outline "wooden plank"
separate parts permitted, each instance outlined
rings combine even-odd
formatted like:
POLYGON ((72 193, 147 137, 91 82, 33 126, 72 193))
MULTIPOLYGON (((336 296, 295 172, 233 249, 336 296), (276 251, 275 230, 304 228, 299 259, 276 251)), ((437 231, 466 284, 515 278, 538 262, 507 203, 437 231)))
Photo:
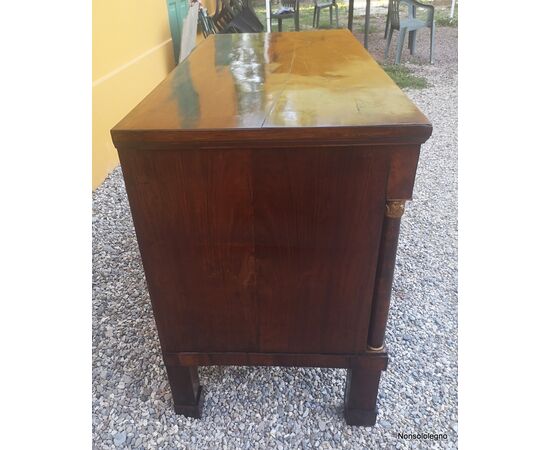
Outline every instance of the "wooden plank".
POLYGON ((166 366, 198 366, 225 365, 252 366, 311 367, 340 368, 361 368, 375 370, 386 370, 388 357, 386 352, 371 352, 358 355, 354 354, 311 354, 255 353, 233 352, 219 353, 213 352, 207 353, 180 352, 176 353, 165 353, 163 356, 166 366))

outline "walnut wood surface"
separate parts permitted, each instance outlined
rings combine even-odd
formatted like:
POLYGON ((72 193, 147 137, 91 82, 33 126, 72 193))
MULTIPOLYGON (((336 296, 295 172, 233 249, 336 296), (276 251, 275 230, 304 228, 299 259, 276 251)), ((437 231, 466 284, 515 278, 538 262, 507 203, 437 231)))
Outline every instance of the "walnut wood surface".
POLYGON ((380 255, 378 263, 376 282, 373 296, 372 319, 369 329, 368 344, 370 348, 379 348, 384 345, 385 333, 389 310, 397 246, 398 242, 400 223, 400 218, 393 218, 385 216, 380 245, 380 255))
POLYGON ((352 368, 347 370, 347 374, 344 403, 344 416, 348 425, 354 425, 371 426, 375 425, 377 414, 377 410, 376 406, 378 386, 381 374, 380 370, 374 370, 370 368, 352 368))
POLYGON ((151 297, 157 318, 159 335, 165 351, 207 351, 348 353, 366 351, 370 304, 374 284, 390 160, 364 149, 304 149, 300 151, 280 149, 226 151, 214 150, 120 152, 127 189, 151 297))
POLYGON ((203 399, 202 388, 199 384, 198 371, 196 366, 166 366, 167 373, 172 393, 175 409, 178 414, 183 414, 189 417, 200 418, 203 399))
POLYGON ((200 141, 213 142, 230 140, 236 136, 233 132, 240 129, 239 139, 260 139, 273 140, 275 136, 293 141, 305 139, 309 136, 345 139, 351 137, 366 139, 371 133, 374 139, 381 133, 387 142, 388 136, 410 137, 419 142, 428 138, 431 128, 428 120, 402 92, 348 30, 335 30, 282 33, 234 34, 221 34, 209 36, 150 94, 114 128, 113 135, 117 141, 164 142, 168 139, 177 142, 200 141), (273 129, 285 128, 284 134, 273 129))
POLYGON ((380 372, 386 368, 387 353, 367 351, 369 329, 372 342, 383 344, 399 227, 383 222, 387 200, 408 200, 412 195, 421 144, 430 136, 432 126, 346 29, 295 33, 216 35, 208 38, 149 95, 111 131, 118 150, 164 358, 178 414, 199 416, 201 395, 196 366, 218 364, 342 367, 349 369, 345 416, 349 424, 373 425, 380 372))
POLYGON ((164 353, 164 361, 167 366, 186 366, 234 365, 253 366, 279 366, 302 367, 361 368, 380 371, 387 369, 388 356, 386 352, 367 352, 359 354, 322 354, 280 353, 249 353, 227 352, 211 353, 205 352, 181 352, 177 353, 164 353))

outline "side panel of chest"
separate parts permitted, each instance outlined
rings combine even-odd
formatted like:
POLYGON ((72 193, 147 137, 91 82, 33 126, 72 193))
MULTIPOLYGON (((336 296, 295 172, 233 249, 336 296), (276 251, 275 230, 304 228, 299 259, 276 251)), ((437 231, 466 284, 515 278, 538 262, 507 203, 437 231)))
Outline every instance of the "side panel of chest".
POLYGON ((384 153, 362 148, 294 148, 290 149, 265 149, 121 150, 120 154, 129 198, 158 329, 164 352, 197 351, 339 353, 365 351, 378 249, 391 163, 384 153))
POLYGON ((260 317, 259 347, 262 352, 306 352, 323 353, 356 352, 365 350, 371 299, 385 199, 385 189, 388 173, 388 162, 380 155, 361 149, 312 148, 300 150, 268 150, 255 153, 253 177, 254 193, 254 219, 258 306, 260 317))

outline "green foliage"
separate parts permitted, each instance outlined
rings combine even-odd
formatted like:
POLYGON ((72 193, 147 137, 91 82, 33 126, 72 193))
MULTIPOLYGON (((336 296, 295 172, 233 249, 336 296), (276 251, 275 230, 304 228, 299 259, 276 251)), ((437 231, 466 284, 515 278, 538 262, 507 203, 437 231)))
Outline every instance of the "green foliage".
POLYGON ((450 8, 442 9, 435 9, 435 20, 436 26, 445 27, 458 27, 458 1, 455 6, 454 17, 450 19, 450 8))
POLYGON ((386 65, 382 67, 386 72, 394 81, 400 88, 421 89, 425 89, 428 85, 427 81, 425 78, 414 75, 411 70, 401 65, 386 65))
POLYGON ((450 16, 437 17, 437 15, 436 14, 435 22, 437 26, 442 27, 458 27, 458 19, 456 16, 452 18, 448 17, 450 16))

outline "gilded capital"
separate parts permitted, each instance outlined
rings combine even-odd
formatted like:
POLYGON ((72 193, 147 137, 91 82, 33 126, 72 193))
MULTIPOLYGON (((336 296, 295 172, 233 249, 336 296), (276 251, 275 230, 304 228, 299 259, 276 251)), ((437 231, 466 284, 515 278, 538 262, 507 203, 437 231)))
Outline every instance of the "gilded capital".
POLYGON ((401 218, 405 210, 405 200, 391 200, 386 203, 386 214, 385 212, 386 217, 393 218, 401 218))

